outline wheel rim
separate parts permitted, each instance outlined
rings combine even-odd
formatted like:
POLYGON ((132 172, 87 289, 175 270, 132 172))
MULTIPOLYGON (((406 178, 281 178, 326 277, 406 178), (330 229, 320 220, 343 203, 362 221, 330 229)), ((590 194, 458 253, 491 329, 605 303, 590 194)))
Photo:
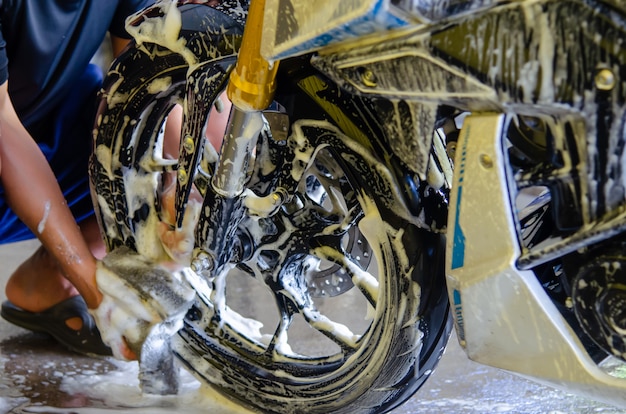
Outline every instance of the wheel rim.
POLYGON ((294 374, 310 376, 314 370, 318 375, 340 366, 361 349, 365 343, 379 307, 377 293, 380 283, 378 276, 378 260, 356 224, 365 216, 357 198, 358 192, 345 174, 333 149, 325 148, 318 152, 305 175, 292 202, 285 206, 280 213, 270 219, 257 221, 249 220, 243 226, 255 232, 265 232, 263 240, 251 259, 208 280, 207 296, 215 308, 209 310, 212 320, 209 326, 203 327, 211 336, 227 343, 228 347, 236 347, 238 354, 256 362, 294 374), (363 316, 357 325, 336 310, 349 304, 350 310, 363 316), (253 305, 245 292, 255 292, 253 305), (275 250, 279 244, 284 250, 279 253, 275 250))

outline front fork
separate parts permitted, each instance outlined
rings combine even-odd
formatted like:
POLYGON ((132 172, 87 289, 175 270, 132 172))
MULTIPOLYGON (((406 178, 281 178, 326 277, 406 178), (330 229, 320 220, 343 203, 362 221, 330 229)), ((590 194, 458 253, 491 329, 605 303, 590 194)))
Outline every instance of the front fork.
MULTIPOLYGON (((273 99, 278 62, 270 63, 260 56, 261 40, 261 32, 263 24, 265 0, 255 0, 251 2, 236 65, 230 76, 230 81, 227 88, 227 96, 232 104, 230 115, 221 150, 221 154, 204 200, 196 232, 195 248, 192 261, 192 269, 198 273, 205 274, 221 267, 227 263, 233 249, 234 236, 243 216, 242 211, 243 207, 242 196, 248 176, 248 167, 259 135, 263 127, 263 117, 261 111, 267 108, 273 99)), ((274 194, 269 197, 278 205, 282 199, 274 194)))

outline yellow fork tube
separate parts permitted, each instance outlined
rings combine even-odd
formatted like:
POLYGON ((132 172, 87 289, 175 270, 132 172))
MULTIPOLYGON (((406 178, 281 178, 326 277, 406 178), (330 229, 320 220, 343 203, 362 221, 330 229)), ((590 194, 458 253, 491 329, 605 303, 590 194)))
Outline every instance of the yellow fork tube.
POLYGON ((227 96, 236 108, 243 111, 259 111, 267 108, 272 100, 275 89, 275 78, 278 62, 271 63, 264 59, 260 53, 265 4, 265 0, 251 0, 248 16, 245 26, 242 42, 235 68, 230 76, 230 82, 227 88, 227 96))

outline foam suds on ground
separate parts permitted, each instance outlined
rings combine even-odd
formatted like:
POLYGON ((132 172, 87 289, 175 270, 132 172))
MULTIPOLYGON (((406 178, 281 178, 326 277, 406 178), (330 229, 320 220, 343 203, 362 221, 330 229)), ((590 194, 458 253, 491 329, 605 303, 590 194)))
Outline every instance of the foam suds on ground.
MULTIPOLYGON (((44 405, 22 405, 22 411, 30 413, 68 413, 87 414, 106 413, 123 410, 134 413, 193 413, 218 412, 226 414, 244 414, 250 412, 209 387, 200 383, 186 371, 181 369, 181 385, 179 393, 174 396, 147 395, 142 393, 139 386, 137 362, 124 362, 110 359, 117 369, 101 374, 91 371, 76 372, 71 374, 64 373, 60 390, 70 395, 83 397, 92 402, 90 407, 64 408, 53 407, 44 405)), ((0 399, 0 413, 4 403, 0 399)), ((10 402, 6 401, 6 405, 10 408, 10 402)))

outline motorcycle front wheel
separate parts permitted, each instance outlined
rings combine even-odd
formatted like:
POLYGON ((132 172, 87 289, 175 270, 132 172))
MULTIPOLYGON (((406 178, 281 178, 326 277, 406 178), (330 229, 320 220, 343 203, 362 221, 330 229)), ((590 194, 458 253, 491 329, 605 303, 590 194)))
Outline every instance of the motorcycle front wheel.
MULTIPOLYGON (((382 159, 333 127, 316 121, 292 120, 292 134, 286 145, 302 145, 302 137, 306 138, 310 156, 301 179, 281 209, 269 218, 243 217, 240 234, 254 233, 253 250, 220 274, 195 278, 197 297, 173 346, 180 360, 195 376, 257 411, 283 413, 378 413, 390 411, 410 397, 427 379, 442 356, 451 328, 444 274, 444 237, 418 228, 407 213, 392 176, 382 159), (297 136, 294 125, 302 132, 297 136)), ((91 172, 97 214, 109 249, 124 245, 152 259, 163 259, 166 252, 156 229, 163 216, 160 192, 164 176, 177 169, 176 161, 163 158, 163 126, 171 109, 184 101, 187 66, 180 56, 156 45, 131 47, 118 59, 107 76, 99 110, 91 172)), ((200 166, 194 178, 200 184, 208 172, 200 166)), ((264 158, 262 139, 256 152, 256 160, 264 158)), ((251 188, 261 191, 265 183, 251 181, 251 188)), ((211 99, 216 99, 223 85, 219 82, 211 99)))

